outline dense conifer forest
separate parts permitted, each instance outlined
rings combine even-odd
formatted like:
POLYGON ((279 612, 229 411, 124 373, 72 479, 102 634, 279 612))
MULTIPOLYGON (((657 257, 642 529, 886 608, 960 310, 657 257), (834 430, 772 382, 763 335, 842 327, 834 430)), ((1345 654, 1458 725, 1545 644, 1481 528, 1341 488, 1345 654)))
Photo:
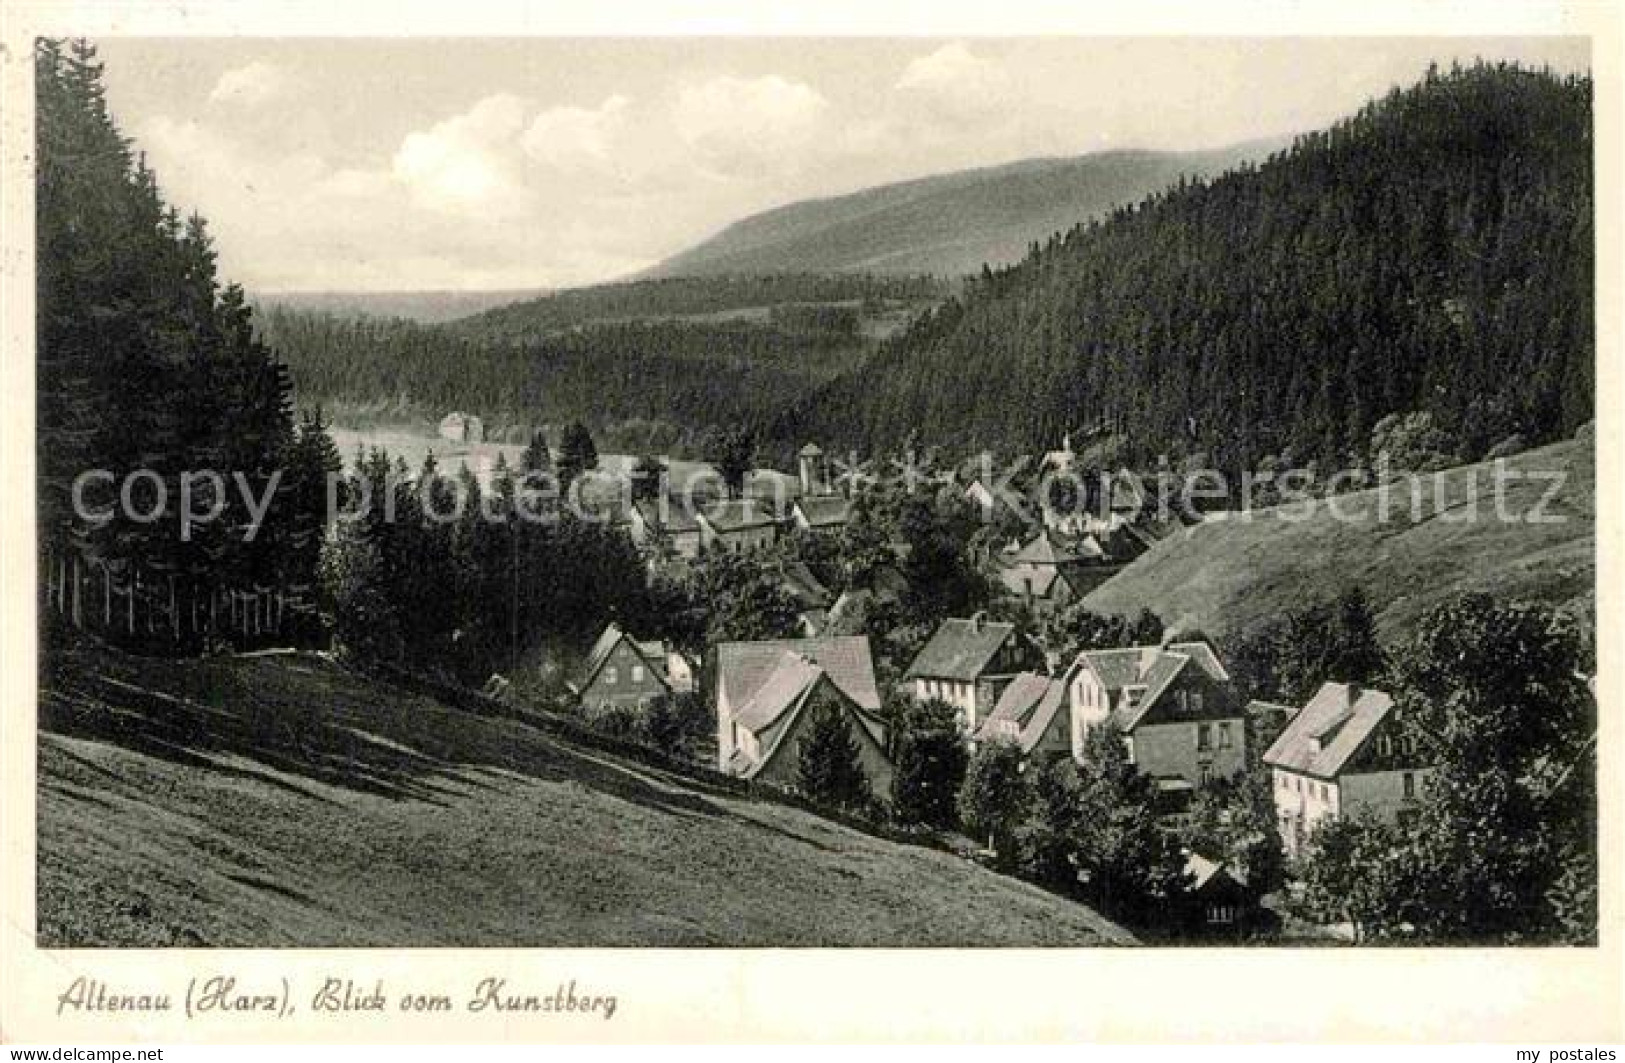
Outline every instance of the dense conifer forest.
POLYGON ((301 405, 324 404, 333 409, 382 404, 395 414, 434 419, 455 408, 479 413, 489 426, 559 424, 578 419, 607 432, 606 439, 675 439, 710 427, 765 426, 783 409, 841 371, 858 365, 869 346, 850 320, 774 323, 747 320, 711 321, 655 319, 600 323, 560 332, 499 337, 393 319, 321 314, 272 308, 259 314, 260 334, 288 357, 301 405))
POLYGON ((1566 435, 1593 416, 1592 80, 1498 64, 1428 72, 1421 84, 1391 93, 1328 129, 1300 136, 1288 150, 1214 180, 1187 182, 1050 239, 1015 267, 982 273, 962 292, 780 419, 773 431, 782 440, 814 438, 869 448, 894 445, 912 431, 929 440, 1030 451, 1073 431, 1097 429, 1121 439, 1129 460, 1200 453, 1220 469, 1256 468, 1268 458, 1341 464, 1366 453, 1373 427, 1388 414, 1426 413, 1442 435, 1447 456, 1470 461, 1513 434, 1535 443, 1566 435))
MULTIPOLYGON (((96 614, 110 613, 114 590, 124 593, 133 618, 137 597, 164 595, 169 613, 177 612, 177 579, 188 597, 247 587, 309 588, 319 551, 324 477, 339 459, 319 422, 294 423, 287 370, 255 336, 243 291, 218 281, 211 242, 200 216, 183 217, 163 201, 156 177, 120 134, 107 108, 95 48, 87 43, 42 40, 37 49, 37 434, 40 534, 44 551, 73 559, 74 613, 90 566, 96 566, 96 614), (220 476, 191 483, 191 511, 219 514, 207 524, 181 527, 182 476, 204 469, 220 476), (106 474, 80 484, 81 506, 73 505, 76 480, 94 469, 106 474), (128 504, 117 506, 119 488, 129 480, 128 504)), ((152 602, 146 602, 145 625, 153 623, 152 602)))

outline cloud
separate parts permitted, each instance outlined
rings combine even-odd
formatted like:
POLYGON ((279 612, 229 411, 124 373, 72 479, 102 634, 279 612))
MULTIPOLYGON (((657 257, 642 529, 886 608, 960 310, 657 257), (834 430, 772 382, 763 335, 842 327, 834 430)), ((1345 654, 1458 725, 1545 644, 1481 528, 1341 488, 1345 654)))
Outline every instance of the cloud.
POLYGON ((517 214, 523 194, 518 167, 517 141, 524 126, 524 104, 517 96, 503 93, 482 98, 468 111, 434 125, 429 131, 407 134, 392 160, 393 174, 409 188, 418 204, 438 211, 517 214))
POLYGON ((209 94, 209 102, 249 107, 258 106, 286 93, 291 86, 291 81, 283 69, 266 61, 254 61, 244 66, 232 69, 222 74, 209 94))
POLYGON ((981 116, 1001 110, 1009 102, 1011 79, 1001 63, 974 55, 962 42, 946 45, 927 55, 915 59, 907 65, 895 85, 905 101, 916 102, 945 117, 981 116))
POLYGON ((539 113, 524 132, 521 143, 526 155, 537 162, 561 171, 569 171, 585 167, 601 172, 615 169, 615 155, 631 101, 618 93, 608 98, 597 108, 566 106, 555 107, 539 113))
POLYGON ((672 108, 672 121, 677 134, 693 150, 699 162, 715 172, 730 176, 758 176, 790 169, 819 146, 831 109, 826 99, 808 85, 771 75, 753 79, 723 76, 681 88, 672 108))
MULTIPOLYGON (((154 116, 131 130, 159 176, 165 198, 183 211, 198 210, 209 220, 224 276, 258 290, 299 289, 514 288, 588 283, 642 269, 691 237, 680 197, 659 186, 624 188, 619 198, 605 197, 588 171, 549 183, 550 172, 526 172, 527 108, 513 96, 482 99, 466 111, 406 135, 396 149, 341 167, 311 151, 286 151, 232 123, 154 116)), ((597 110, 615 114, 628 104, 615 103, 597 110)), ((604 145, 613 157, 616 149, 613 138, 604 145)))

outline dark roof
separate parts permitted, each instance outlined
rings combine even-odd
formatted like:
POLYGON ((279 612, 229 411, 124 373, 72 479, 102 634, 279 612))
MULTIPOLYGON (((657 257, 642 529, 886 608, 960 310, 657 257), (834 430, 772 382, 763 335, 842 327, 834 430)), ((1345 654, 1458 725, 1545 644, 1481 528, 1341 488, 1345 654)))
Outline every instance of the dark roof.
POLYGON ((843 693, 862 709, 873 712, 879 710, 880 702, 868 637, 850 636, 720 643, 717 650, 718 683, 731 706, 744 706, 781 665, 787 653, 802 656, 817 664, 843 693))
POLYGON ((910 665, 905 676, 971 681, 981 676, 999 649, 1016 634, 1014 624, 972 619, 951 618, 943 621, 910 665))
POLYGON ((805 563, 798 561, 789 561, 782 564, 780 570, 784 586, 802 610, 825 609, 829 607, 833 599, 831 592, 818 580, 805 563))
POLYGON ((851 503, 849 499, 839 495, 828 495, 824 496, 804 496, 797 500, 795 504, 811 527, 823 527, 844 524, 850 519, 851 503))
POLYGON ((1329 779, 1337 777, 1387 717, 1393 706, 1393 698, 1385 692, 1343 683, 1327 682, 1293 718, 1264 755, 1263 762, 1269 766, 1329 779))
POLYGON ((1016 740, 1024 752, 1030 754, 1037 746, 1065 702, 1065 684, 1059 680, 1031 672, 1023 672, 1018 674, 1004 690, 995 707, 975 736, 983 741, 992 738, 1005 731, 1001 724, 1007 721, 1015 725, 1018 731, 1016 740))

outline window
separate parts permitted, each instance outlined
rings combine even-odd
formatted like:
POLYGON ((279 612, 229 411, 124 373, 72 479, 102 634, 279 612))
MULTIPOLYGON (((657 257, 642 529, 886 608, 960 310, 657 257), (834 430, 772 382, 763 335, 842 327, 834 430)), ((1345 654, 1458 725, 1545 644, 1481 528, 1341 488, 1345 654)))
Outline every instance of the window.
POLYGON ((1199 781, 1201 785, 1206 785, 1212 782, 1213 776, 1211 765, 1205 763, 1200 765, 1199 770, 1199 781))
POLYGON ((1188 711, 1190 707, 1188 692, 1182 689, 1177 692, 1177 701, 1180 711, 1188 711))
POLYGON ((1227 722, 1221 722, 1218 726, 1218 744, 1220 749, 1228 749, 1232 747, 1232 740, 1231 725, 1227 722))
POLYGON ((1125 736, 1124 741, 1127 762, 1131 764, 1135 763, 1135 748, 1133 736, 1125 736))
POLYGON ((1192 711, 1201 712, 1203 709, 1203 695, 1201 691, 1192 691, 1190 697, 1192 711))
POLYGON ((603 680, 606 685, 615 685, 617 682, 617 669, 614 667, 606 667, 603 673, 603 680))
POLYGON ((642 682, 645 678, 645 668, 640 665, 633 665, 631 672, 631 680, 634 682, 642 682))
POLYGON ((1197 731, 1197 747, 1198 751, 1209 751, 1212 747, 1212 727, 1208 724, 1199 724, 1197 731))
POLYGON ((1410 772, 1405 772, 1402 777, 1403 783, 1403 794, 1406 799, 1411 799, 1415 797, 1415 780, 1414 773, 1410 772))

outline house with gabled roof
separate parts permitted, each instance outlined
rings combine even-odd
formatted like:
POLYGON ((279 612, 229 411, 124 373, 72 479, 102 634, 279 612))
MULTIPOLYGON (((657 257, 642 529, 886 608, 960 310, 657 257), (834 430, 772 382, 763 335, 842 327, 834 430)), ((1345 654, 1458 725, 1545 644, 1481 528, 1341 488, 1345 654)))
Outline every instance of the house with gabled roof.
POLYGON ((691 560, 698 558, 702 544, 702 533, 700 524, 690 505, 668 495, 652 499, 640 499, 631 506, 628 513, 629 533, 635 544, 647 551, 669 551, 669 555, 691 560))
POLYGON ((1003 690, 993 709, 974 736, 977 743, 1001 739, 1015 742, 1026 757, 1032 758, 1053 754, 1066 755, 1070 749, 1070 722, 1066 707, 1066 686, 1061 680, 1030 671, 1018 673, 1003 690))
POLYGON ((841 495, 805 495, 793 501, 790 511, 790 519, 796 528, 816 533, 839 534, 850 521, 852 509, 851 499, 841 495))
POLYGON ((943 621, 916 656, 905 674, 916 700, 942 700, 959 710, 965 735, 974 736, 993 709, 1007 684, 1022 670, 1037 663, 1037 653, 1020 636, 1014 624, 990 621, 981 612, 968 619, 952 618, 943 621))
POLYGON ((1091 727, 1107 723, 1123 738, 1129 761, 1158 781, 1162 790, 1193 788, 1216 779, 1233 777, 1245 770, 1246 719, 1229 674, 1211 647, 1203 642, 1186 642, 1081 652, 1066 673, 1074 757, 1083 760, 1085 736, 1091 727))
POLYGON ((777 538, 779 519, 769 504, 759 499, 744 498, 713 501, 694 509, 699 525, 703 548, 708 551, 718 550, 735 553, 748 553, 768 548, 777 538))
POLYGON ((803 561, 784 561, 775 567, 780 585, 797 606, 802 633, 809 637, 820 635, 828 624, 829 612, 835 600, 834 596, 803 561))
POLYGON ((1278 826, 1288 855, 1298 855, 1317 825, 1340 816, 1363 815, 1392 824, 1413 814, 1432 769, 1422 759, 1414 739, 1402 728, 1389 693, 1348 683, 1326 682, 1302 709, 1296 712, 1262 758, 1271 771, 1278 826))
POLYGON ((1119 567, 1094 535, 1063 537, 1045 527, 1019 549, 1001 554, 997 568, 997 577, 1006 594, 1021 601, 1033 612, 1041 615, 1056 611, 1081 597, 1115 573, 1119 567))
POLYGON ((1214 860, 1193 851, 1185 854, 1183 893, 1186 930, 1195 934, 1223 936, 1244 933, 1259 917, 1258 893, 1249 882, 1247 874, 1230 863, 1214 860))
POLYGON ((719 768, 728 774, 793 788, 798 779, 800 743, 820 713, 836 712, 846 724, 857 746, 860 764, 877 796, 890 793, 894 769, 886 753, 887 731, 880 717, 881 702, 867 636, 724 642, 717 647, 715 696, 719 768))
POLYGON ((660 640, 637 640, 611 622, 600 636, 589 653, 579 678, 569 686, 584 709, 591 710, 613 707, 644 708, 660 696, 693 691, 693 669, 683 655, 660 640))

